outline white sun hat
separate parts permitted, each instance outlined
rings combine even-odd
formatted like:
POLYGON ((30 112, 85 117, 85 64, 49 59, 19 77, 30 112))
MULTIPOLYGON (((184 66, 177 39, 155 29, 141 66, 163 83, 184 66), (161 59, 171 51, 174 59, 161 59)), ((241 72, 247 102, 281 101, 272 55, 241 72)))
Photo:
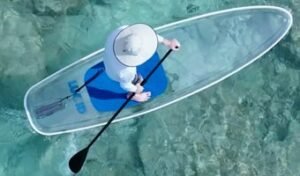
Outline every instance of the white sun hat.
POLYGON ((155 32, 150 26, 143 24, 135 24, 127 27, 121 31, 119 33, 114 40, 113 49, 115 55, 119 62, 123 64, 124 65, 134 67, 142 64, 152 57, 151 56, 155 53, 155 52, 157 48, 158 42, 157 36, 155 32))

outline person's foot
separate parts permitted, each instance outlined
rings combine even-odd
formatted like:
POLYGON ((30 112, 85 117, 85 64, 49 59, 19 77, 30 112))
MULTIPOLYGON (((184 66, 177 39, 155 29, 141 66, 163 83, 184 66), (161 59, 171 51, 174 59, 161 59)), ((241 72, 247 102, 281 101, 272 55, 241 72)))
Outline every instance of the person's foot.
POLYGON ((133 96, 132 100, 139 102, 144 102, 148 100, 149 100, 149 99, 151 96, 151 92, 144 92, 137 94, 137 93, 133 96))

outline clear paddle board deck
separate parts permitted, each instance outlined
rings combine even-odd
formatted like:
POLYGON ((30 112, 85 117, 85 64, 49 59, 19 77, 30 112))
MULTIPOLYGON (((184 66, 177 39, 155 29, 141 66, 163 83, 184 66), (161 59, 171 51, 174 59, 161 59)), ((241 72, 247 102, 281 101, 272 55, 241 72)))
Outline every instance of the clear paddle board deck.
MULTIPOLYGON (((239 71, 259 58, 277 44, 288 32, 292 25, 292 16, 290 12, 282 8, 271 6, 250 6, 219 11, 190 18, 162 26, 155 29, 158 33, 166 38, 177 38, 181 43, 181 47, 180 51, 172 53, 163 64, 168 83, 167 87, 163 94, 145 103, 126 108, 121 112, 114 122, 132 118, 154 111, 181 100, 207 88, 221 81, 239 71)), ((31 87, 27 92, 24 99, 24 104, 27 115, 31 125, 38 133, 45 135, 52 135, 81 130, 104 125, 115 111, 100 111, 95 108, 92 103, 88 92, 85 88, 77 94, 64 103, 52 103, 63 97, 67 96, 77 88, 84 83, 84 76, 88 69, 101 62, 103 53, 103 48, 62 69, 31 87), (47 105, 47 109, 43 109, 43 105, 47 105)), ((164 47, 159 47, 158 52, 161 57, 168 49, 164 47)))

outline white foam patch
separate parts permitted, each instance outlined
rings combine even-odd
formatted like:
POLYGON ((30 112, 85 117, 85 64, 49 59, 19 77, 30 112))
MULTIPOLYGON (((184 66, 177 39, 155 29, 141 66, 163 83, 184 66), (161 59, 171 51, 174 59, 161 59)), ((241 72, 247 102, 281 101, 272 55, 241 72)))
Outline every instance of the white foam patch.
POLYGON ((73 175, 72 171, 69 169, 69 165, 68 164, 69 160, 78 150, 78 149, 75 143, 76 139, 78 139, 78 135, 77 137, 76 134, 71 134, 67 136, 66 143, 69 145, 63 150, 65 160, 64 160, 65 162, 60 163, 59 166, 59 171, 65 175, 73 175))

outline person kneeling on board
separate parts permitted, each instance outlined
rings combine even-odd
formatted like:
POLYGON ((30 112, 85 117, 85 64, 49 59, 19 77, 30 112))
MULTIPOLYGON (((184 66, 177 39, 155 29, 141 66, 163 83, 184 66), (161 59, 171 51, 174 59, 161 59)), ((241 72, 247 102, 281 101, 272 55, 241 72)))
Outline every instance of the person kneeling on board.
POLYGON ((131 99, 138 102, 143 102, 148 100, 151 96, 151 91, 144 92, 144 88, 141 84, 142 78, 137 72, 137 66, 138 66, 146 62, 156 52, 158 43, 163 44, 173 50, 178 50, 181 44, 175 39, 170 40, 166 39, 159 35, 149 26, 145 24, 135 24, 133 25, 120 27, 115 30, 109 35, 105 45, 104 58, 104 64, 107 75, 113 80, 119 82, 122 89, 126 90, 128 93, 128 97, 131 93, 135 93, 135 96, 131 99))

